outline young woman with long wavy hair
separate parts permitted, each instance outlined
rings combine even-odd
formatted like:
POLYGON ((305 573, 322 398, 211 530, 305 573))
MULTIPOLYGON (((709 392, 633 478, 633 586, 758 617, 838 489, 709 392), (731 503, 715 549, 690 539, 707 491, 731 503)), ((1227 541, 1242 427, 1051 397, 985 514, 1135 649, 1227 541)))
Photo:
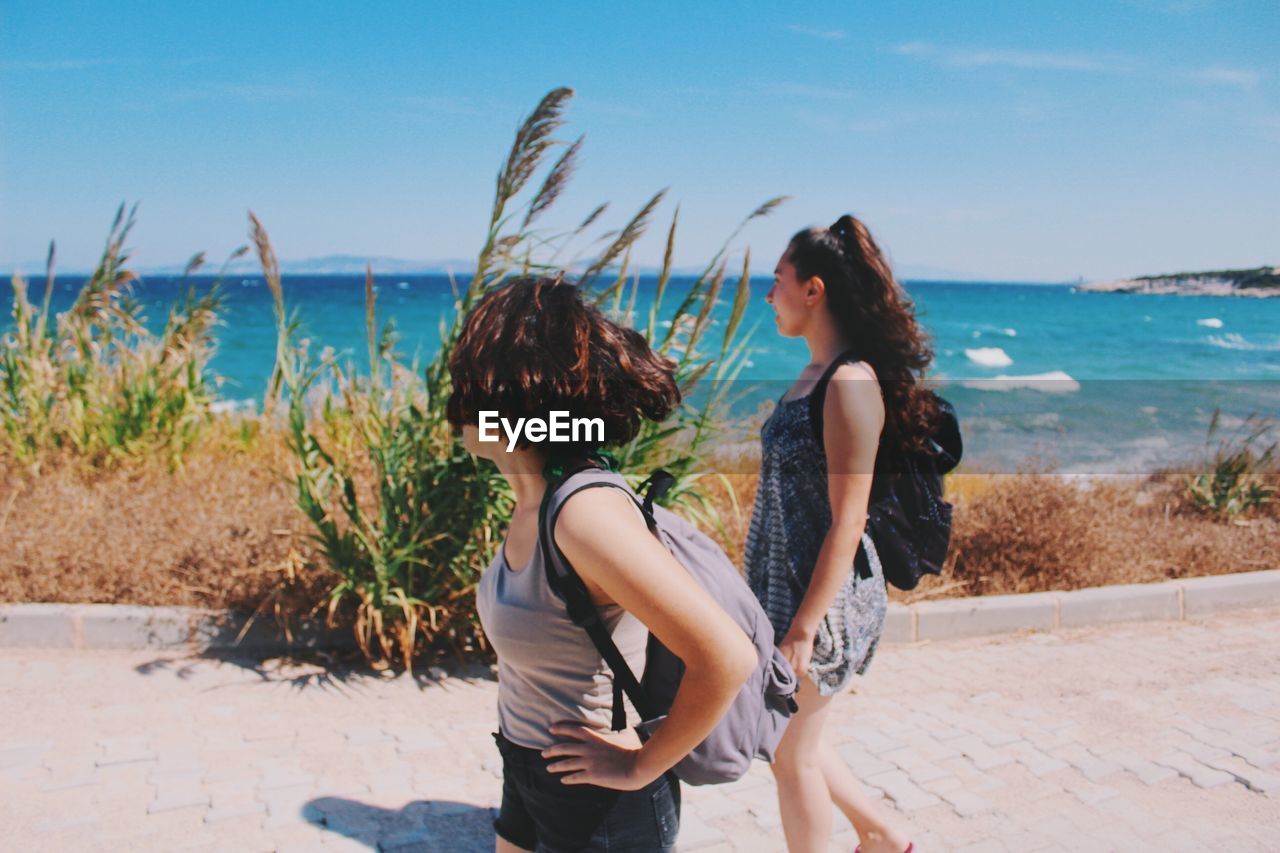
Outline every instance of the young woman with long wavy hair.
POLYGON ((875 544, 864 531, 869 503, 885 486, 890 458, 923 447, 937 414, 936 402, 919 383, 933 353, 915 318, 913 305, 893 277, 885 257, 862 222, 846 214, 829 228, 811 228, 795 234, 776 266, 774 283, 768 294, 781 336, 805 338, 812 358, 763 425, 760 480, 746 546, 745 565, 749 583, 769 615, 778 645, 800 678, 799 706, 777 751, 774 769, 785 836, 790 852, 825 851, 832 829, 832 804, 849 817, 867 853, 898 853, 912 848, 909 840, 882 818, 844 763, 823 739, 832 697, 867 668, 879 639, 887 607, 887 594, 875 544), (811 418, 809 394, 832 367, 822 407, 822 441, 818 441, 811 418))

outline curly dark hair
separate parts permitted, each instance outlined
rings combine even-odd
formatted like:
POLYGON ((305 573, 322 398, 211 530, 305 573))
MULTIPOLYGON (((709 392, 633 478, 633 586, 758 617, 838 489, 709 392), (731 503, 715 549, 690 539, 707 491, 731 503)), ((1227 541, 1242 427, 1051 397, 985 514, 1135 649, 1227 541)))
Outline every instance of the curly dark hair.
MULTIPOLYGON (((662 421, 682 400, 675 378, 675 362, 653 351, 644 336, 607 318, 596 305, 583 298, 580 288, 561 277, 528 276, 517 278, 487 292, 468 315, 448 362, 453 386, 445 414, 454 427, 479 421, 479 411, 496 410, 505 418, 546 417, 552 410, 568 411, 572 417, 601 418, 604 423, 604 444, 621 444, 634 438, 643 420, 662 421)), ((601 442, 552 445, 557 454, 579 454, 599 448, 601 442)), ((528 445, 522 436, 519 446, 528 445)))
POLYGON ((802 282, 816 275, 824 281, 829 308, 844 336, 878 375, 885 400, 886 420, 881 446, 901 452, 928 452, 928 439, 938 420, 938 399, 920 383, 934 356, 930 340, 917 322, 913 303, 896 281, 887 261, 864 223, 850 215, 843 215, 831 227, 800 230, 792 237, 786 254, 802 282))

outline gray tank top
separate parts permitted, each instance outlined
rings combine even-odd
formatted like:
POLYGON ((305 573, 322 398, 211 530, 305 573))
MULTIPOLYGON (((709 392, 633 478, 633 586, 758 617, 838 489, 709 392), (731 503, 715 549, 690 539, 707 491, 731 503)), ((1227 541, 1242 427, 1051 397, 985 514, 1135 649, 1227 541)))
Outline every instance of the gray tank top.
MULTIPOLYGON (((536 544, 528 565, 513 571, 506 561, 503 547, 483 574, 477 588, 477 609, 486 637, 498 655, 498 712, 500 732, 511 742, 540 750, 561 739, 550 735, 550 725, 561 721, 606 731, 611 728, 612 675, 584 629, 570 621, 564 602, 548 587, 540 544, 536 544)), ((599 608, 602 619, 634 674, 643 673, 648 633, 646 626, 618 605, 599 608)))

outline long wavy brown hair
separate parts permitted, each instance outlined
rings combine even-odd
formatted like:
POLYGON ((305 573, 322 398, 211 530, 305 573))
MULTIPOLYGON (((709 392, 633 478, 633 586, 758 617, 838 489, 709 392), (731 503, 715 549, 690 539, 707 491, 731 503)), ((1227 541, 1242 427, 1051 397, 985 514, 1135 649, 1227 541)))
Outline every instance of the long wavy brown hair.
MULTIPOLYGON (((572 417, 602 418, 606 445, 625 443, 636 435, 643 420, 662 421, 682 399, 675 378, 675 362, 653 351, 642 334, 608 319, 595 304, 584 299, 579 288, 560 277, 527 276, 515 279, 486 293, 470 312, 448 361, 453 389, 445 413, 453 427, 476 422, 481 410, 497 410, 504 418, 544 417, 553 410, 568 411, 572 417)), ((548 446, 558 454, 570 455, 596 449, 600 443, 548 446)))
POLYGON ((928 452, 928 439, 938 419, 938 400, 920 383, 935 354, 928 336, 917 323, 914 304, 894 278, 887 260, 864 223, 850 215, 843 215, 830 228, 809 228, 794 234, 786 253, 801 282, 817 275, 824 282, 828 306, 845 338, 877 373, 885 400, 886 418, 881 447, 902 452, 928 452))

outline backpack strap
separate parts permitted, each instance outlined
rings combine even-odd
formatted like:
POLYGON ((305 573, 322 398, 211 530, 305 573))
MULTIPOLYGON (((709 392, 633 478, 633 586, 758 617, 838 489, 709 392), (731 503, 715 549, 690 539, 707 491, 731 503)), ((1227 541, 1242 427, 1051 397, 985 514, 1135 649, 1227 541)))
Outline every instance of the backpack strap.
POLYGON ((653 516, 626 485, 590 464, 548 483, 539 512, 539 538, 547 580, 551 590, 564 600, 571 620, 584 629, 613 673, 614 689, 611 727, 617 732, 626 726, 626 714, 622 699, 624 691, 643 720, 653 719, 657 715, 650 699, 614 642, 590 597, 587 587, 554 541, 554 527, 560 510, 566 501, 578 492, 597 487, 614 487, 626 492, 644 513, 651 526, 653 516), (587 469, 596 469, 597 476, 566 489, 571 478, 587 469))
POLYGON ((853 359, 858 359, 858 354, 853 350, 846 350, 836 357, 826 369, 809 395, 809 407, 810 421, 814 436, 819 446, 823 447, 823 410, 827 388, 832 377, 839 367, 853 359))

